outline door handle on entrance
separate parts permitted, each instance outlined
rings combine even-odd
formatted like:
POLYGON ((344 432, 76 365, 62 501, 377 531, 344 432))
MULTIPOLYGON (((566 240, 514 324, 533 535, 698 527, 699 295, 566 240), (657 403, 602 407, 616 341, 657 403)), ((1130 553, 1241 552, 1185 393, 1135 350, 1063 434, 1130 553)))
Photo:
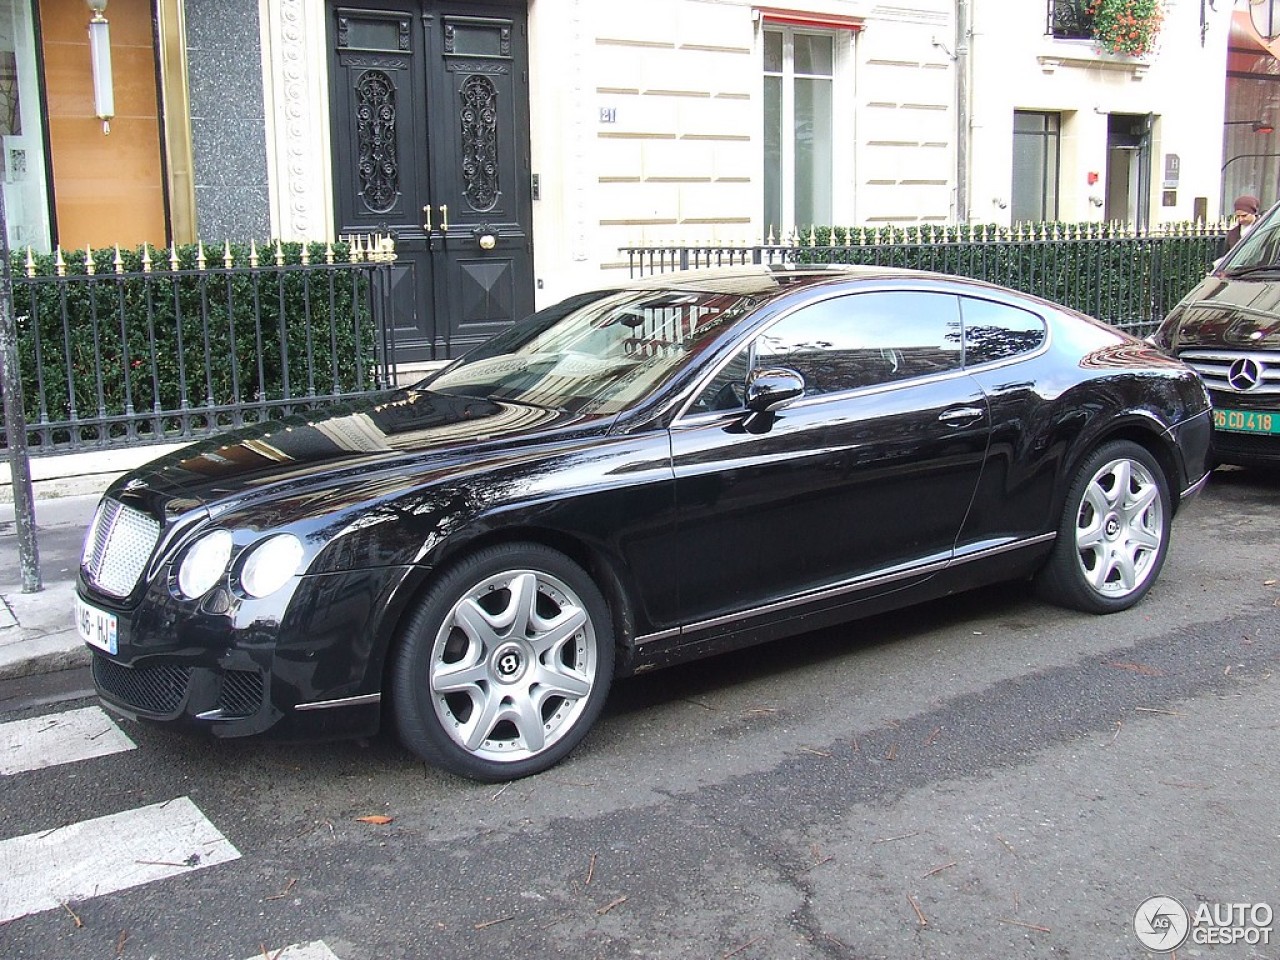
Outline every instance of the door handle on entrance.
POLYGON ((429 235, 432 231, 431 205, 424 205, 423 210, 425 221, 423 226, 425 232, 429 235))
POLYGON ((440 209, 441 213, 441 230, 443 233, 447 233, 449 228, 448 225, 448 205, 441 205, 440 209))

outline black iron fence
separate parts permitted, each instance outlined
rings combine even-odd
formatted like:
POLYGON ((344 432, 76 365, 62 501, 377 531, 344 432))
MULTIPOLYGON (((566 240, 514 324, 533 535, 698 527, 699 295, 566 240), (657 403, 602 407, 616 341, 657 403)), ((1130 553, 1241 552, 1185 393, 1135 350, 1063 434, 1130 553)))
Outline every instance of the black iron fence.
POLYGON ((913 268, 997 283, 1074 308, 1136 335, 1147 335, 1176 303, 1203 278, 1222 251, 1226 232, 1220 225, 1182 224, 1165 226, 1160 233, 1138 234, 1129 229, 1107 224, 1048 224, 1009 229, 996 227, 818 228, 785 242, 754 245, 639 246, 622 248, 634 278, 677 270, 725 267, 749 264, 840 263, 913 268))
POLYGON ((168 250, 105 250, 15 255, 13 266, 13 314, 16 322, 28 445, 36 453, 88 450, 131 444, 184 440, 367 393, 395 384, 393 324, 387 323, 392 253, 390 243, 367 238, 353 243, 325 244, 279 243, 260 249, 254 244, 208 251, 200 244, 168 250))

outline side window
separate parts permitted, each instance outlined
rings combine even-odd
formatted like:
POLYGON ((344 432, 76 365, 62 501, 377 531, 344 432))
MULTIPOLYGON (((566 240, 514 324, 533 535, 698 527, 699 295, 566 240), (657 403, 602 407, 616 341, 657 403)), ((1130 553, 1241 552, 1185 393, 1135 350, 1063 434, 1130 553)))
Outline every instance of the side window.
POLYGON ((761 335, 756 344, 756 367, 788 367, 804 375, 807 395, 831 393, 959 369, 961 365, 961 326, 958 299, 950 294, 887 291, 840 297, 806 307, 780 321, 761 335))
POLYGON ((745 406, 746 392, 746 381, 749 371, 749 349, 744 349, 716 374, 691 405, 690 412, 695 413, 741 409, 745 406))
POLYGON ((965 365, 970 366, 1001 360, 1035 350, 1045 342, 1046 331, 1043 319, 1031 312, 1003 304, 964 297, 960 301, 964 324, 965 342, 965 365))

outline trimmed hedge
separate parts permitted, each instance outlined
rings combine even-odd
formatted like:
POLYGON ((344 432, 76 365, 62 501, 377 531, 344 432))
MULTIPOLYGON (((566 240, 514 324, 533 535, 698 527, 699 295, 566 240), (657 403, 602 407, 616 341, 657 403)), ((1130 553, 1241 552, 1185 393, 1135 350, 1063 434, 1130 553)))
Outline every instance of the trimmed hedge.
POLYGON ((816 227, 802 236, 793 251, 796 262, 830 262, 900 266, 990 281, 1057 302, 1129 330, 1144 333, 1160 321, 1168 310, 1203 278, 1223 249, 1225 234, 1195 225, 1179 225, 1166 234, 1136 236, 1122 229, 1099 223, 1067 224, 1058 223, 1011 229, 994 225, 970 225, 939 227, 816 227))
MULTIPOLYGON (((205 411, 208 428, 280 415, 281 402, 348 395, 377 388, 377 343, 370 292, 370 267, 351 263, 347 244, 306 244, 306 265, 301 242, 258 249, 259 267, 251 266, 249 245, 230 245, 230 267, 222 249, 183 245, 174 250, 93 251, 90 275, 84 250, 61 253, 65 276, 59 276, 57 256, 16 253, 13 258, 14 303, 26 415, 30 428, 98 418, 97 439, 141 434, 156 440, 191 429, 190 411, 205 411), (102 419, 151 414, 151 420, 103 424, 102 419)), ((37 442, 76 440, 69 430, 37 436, 37 442)))

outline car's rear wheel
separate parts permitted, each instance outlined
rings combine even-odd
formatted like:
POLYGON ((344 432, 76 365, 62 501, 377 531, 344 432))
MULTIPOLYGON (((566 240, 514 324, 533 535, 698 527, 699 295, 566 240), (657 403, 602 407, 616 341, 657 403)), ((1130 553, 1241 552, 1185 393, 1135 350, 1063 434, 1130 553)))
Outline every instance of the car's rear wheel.
POLYGON ((1068 493, 1054 551, 1035 581, 1042 596, 1079 610, 1100 613, 1116 612, 1133 606, 1148 592, 1157 577, 1167 552, 1171 511, 1168 482, 1160 466, 1146 449, 1130 441, 1114 441, 1099 448, 1081 465, 1068 493))
POLYGON ((391 686, 393 709, 401 741, 427 761, 460 775, 491 782, 521 777, 545 770, 564 758, 583 738, 600 713, 612 679, 614 641, 608 607, 599 589, 581 567, 559 552, 534 544, 511 544, 484 549, 455 564, 430 586, 410 617, 392 667, 391 686))

